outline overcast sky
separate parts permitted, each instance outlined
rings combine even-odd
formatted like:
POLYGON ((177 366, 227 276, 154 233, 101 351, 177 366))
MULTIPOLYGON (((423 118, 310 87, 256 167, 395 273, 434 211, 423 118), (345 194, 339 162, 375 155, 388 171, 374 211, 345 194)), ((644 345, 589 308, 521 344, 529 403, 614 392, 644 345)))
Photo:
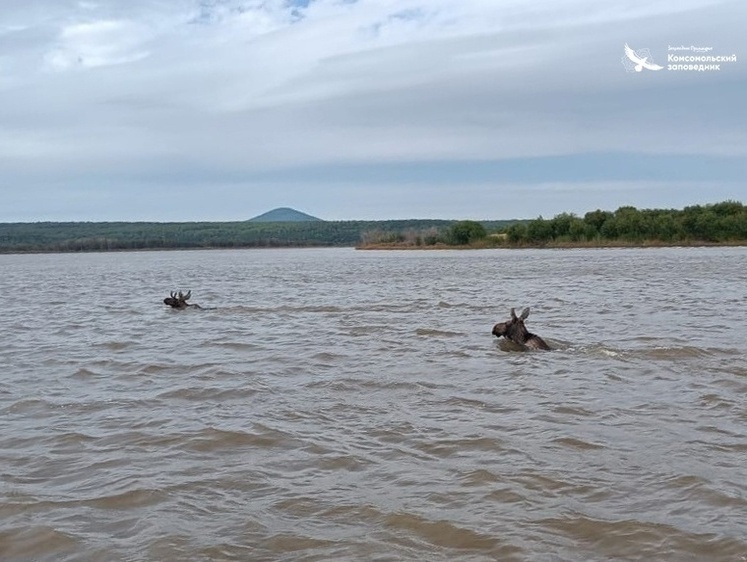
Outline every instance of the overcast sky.
POLYGON ((0 0, 0 222, 103 220, 203 221, 243 220, 280 206, 289 206, 324 219, 461 218, 483 219, 528 218, 633 205, 640 208, 674 208, 729 199, 747 200, 747 1, 705 0, 129 0, 0 0), (722 62, 718 71, 669 71, 667 55, 691 55, 690 47, 711 48, 706 54, 738 57, 736 62, 722 62), (625 43, 665 68, 628 73, 623 62, 625 43))

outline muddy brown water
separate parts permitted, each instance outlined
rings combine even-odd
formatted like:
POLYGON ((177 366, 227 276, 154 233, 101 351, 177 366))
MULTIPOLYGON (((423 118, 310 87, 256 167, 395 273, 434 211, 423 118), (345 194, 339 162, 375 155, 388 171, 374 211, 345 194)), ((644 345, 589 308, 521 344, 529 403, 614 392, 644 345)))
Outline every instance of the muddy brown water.
POLYGON ((640 560, 742 562, 747 558, 747 248, 671 248, 643 249, 402 252, 337 249, 158 252, 0 256, 0 559, 4 561, 423 560, 587 561, 640 560), (550 352, 517 352, 491 336, 491 326, 526 305, 533 310, 526 325, 556 349, 550 352), (175 289, 189 290, 204 310, 174 311, 161 303, 175 289))

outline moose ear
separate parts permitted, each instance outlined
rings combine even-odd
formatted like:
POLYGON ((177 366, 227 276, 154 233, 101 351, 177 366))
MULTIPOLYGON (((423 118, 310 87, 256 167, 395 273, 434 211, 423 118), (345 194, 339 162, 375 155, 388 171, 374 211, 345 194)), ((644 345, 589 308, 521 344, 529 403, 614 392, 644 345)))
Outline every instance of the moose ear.
POLYGON ((510 315, 512 320, 516 320, 517 318, 515 313, 515 309, 513 308, 511 308, 510 315))
POLYGON ((520 318, 523 320, 524 320, 529 316, 530 312, 530 308, 528 307, 522 311, 520 318))

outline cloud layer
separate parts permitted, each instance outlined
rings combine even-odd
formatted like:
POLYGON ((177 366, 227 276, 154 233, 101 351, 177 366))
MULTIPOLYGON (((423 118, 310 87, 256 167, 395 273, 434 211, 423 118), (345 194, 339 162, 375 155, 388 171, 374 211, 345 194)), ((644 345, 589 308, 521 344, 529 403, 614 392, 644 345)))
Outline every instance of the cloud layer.
POLYGON ((747 21, 747 5, 703 0, 605 3, 582 0, 532 3, 494 0, 228 0, 38 1, 5 0, 0 28, 0 221, 71 220, 242 220, 276 206, 291 206, 328 219, 434 217, 506 218, 632 205, 666 207, 747 196, 747 121, 743 107, 747 84, 742 55, 747 53, 741 22, 747 21), (658 63, 666 65, 669 45, 712 46, 714 54, 737 55, 737 61, 712 72, 626 72, 621 60, 623 43, 649 48, 658 63))

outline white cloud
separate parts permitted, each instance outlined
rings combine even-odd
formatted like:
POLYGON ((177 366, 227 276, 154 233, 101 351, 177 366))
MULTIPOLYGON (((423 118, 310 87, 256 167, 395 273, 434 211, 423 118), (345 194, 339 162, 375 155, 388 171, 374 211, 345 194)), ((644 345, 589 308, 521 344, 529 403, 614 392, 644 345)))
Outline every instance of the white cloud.
POLYGON ((35 10, 22 0, 4 0, 0 44, 5 47, 0 63, 0 184, 21 186, 57 179, 57 185, 76 185, 109 175, 112 184, 145 181, 151 185, 200 163, 203 189, 211 187, 210 176, 252 177, 305 166, 388 165, 405 162, 507 161, 520 158, 605 152, 743 157, 747 152, 747 123, 735 113, 744 98, 745 71, 737 64, 718 73, 629 76, 619 64, 624 41, 655 49, 662 58, 667 44, 702 43, 742 57, 747 51, 741 28, 747 9, 735 3, 700 0, 629 0, 612 4, 581 0, 527 3, 519 0, 315 0, 306 6, 284 0, 155 0, 41 1, 35 10))
POLYGON ((134 22, 126 21, 101 20, 87 23, 81 23, 65 26, 60 33, 58 45, 47 55, 46 61, 53 70, 65 70, 77 66, 88 68, 128 63, 145 58, 149 53, 143 46, 152 35, 145 26, 134 22))

